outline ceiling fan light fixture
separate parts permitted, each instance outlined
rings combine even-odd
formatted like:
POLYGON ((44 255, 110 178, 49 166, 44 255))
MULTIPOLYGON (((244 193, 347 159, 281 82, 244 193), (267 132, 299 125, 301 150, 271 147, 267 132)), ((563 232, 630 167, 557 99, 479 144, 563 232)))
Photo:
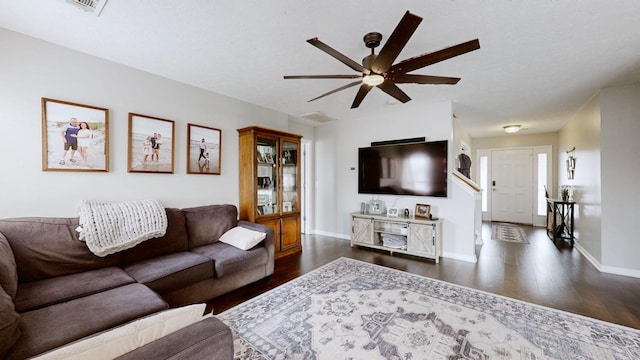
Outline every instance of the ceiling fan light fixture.
POLYGON ((376 74, 368 74, 370 75, 365 75, 362 80, 364 84, 371 86, 376 86, 381 84, 384 82, 384 78, 382 75, 376 74))
POLYGON ((507 133, 511 134, 516 133, 521 130, 521 125, 517 124, 511 124, 513 125, 509 125, 503 126, 504 131, 507 133))

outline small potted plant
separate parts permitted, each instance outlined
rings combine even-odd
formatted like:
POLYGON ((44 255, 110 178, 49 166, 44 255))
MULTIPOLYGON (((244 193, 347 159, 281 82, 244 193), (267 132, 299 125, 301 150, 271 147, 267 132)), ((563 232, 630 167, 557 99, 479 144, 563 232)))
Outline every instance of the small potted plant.
POLYGON ((560 194, 563 201, 565 202, 569 201, 570 196, 572 192, 572 187, 569 185, 562 185, 560 188, 560 194))

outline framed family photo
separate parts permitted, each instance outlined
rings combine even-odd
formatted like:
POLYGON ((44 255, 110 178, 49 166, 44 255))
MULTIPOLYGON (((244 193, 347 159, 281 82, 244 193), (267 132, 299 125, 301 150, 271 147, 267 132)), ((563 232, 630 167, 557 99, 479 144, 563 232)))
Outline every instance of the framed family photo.
POLYGON ((42 171, 84 171, 107 172, 109 167, 108 128, 109 109, 46 98, 42 98, 42 171))
POLYGON ((187 174, 200 174, 221 175, 221 130, 216 128, 208 127, 189 123, 187 126, 187 134, 188 139, 187 144, 187 174))
POLYGON ((415 217, 430 219, 430 205, 420 204, 416 204, 415 213, 415 217))
POLYGON ((128 172, 156 173, 174 173, 174 145, 175 123, 174 121, 133 113, 129 113, 128 150, 128 172))

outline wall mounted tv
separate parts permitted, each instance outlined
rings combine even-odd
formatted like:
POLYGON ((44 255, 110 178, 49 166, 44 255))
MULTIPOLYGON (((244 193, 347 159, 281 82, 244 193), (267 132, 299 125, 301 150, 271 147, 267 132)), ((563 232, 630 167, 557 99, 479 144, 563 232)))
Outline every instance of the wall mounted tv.
POLYGON ((396 144, 359 148, 358 165, 358 193, 365 194, 412 195, 421 196, 447 197, 447 158, 448 140, 439 141, 402 144, 396 144))

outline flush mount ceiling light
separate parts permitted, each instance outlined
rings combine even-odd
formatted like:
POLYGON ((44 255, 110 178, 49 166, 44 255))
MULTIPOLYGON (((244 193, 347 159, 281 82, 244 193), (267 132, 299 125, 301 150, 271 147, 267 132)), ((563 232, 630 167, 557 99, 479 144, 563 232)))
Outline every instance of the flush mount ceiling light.
POLYGON ((521 130, 521 125, 517 124, 511 124, 513 125, 509 125, 503 126, 504 131, 509 134, 516 133, 521 130))
POLYGON ((368 74, 370 75, 365 75, 362 80, 363 83, 370 86, 376 86, 381 84, 384 82, 384 78, 382 75, 376 74, 368 74))

